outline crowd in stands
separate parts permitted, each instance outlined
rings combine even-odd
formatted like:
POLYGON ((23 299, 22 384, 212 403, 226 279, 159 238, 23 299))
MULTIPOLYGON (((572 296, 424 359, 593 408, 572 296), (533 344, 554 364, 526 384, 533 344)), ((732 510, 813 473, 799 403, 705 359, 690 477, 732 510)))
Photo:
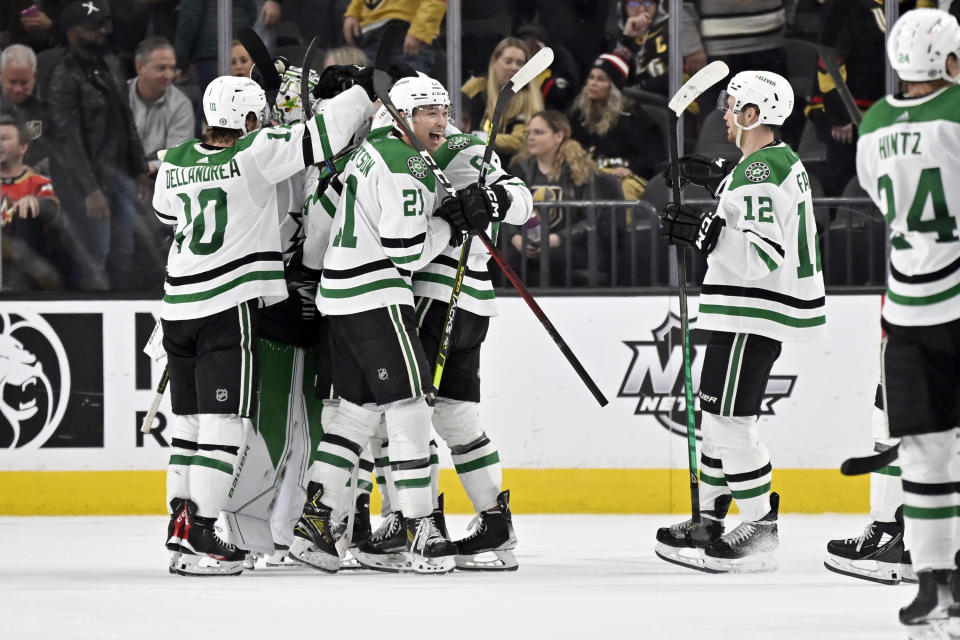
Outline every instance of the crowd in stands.
MULTIPOLYGON (((776 71, 792 81, 798 105, 780 135, 797 150, 814 178, 814 196, 856 195, 854 161, 857 133, 814 47, 822 25, 823 0, 685 0, 680 16, 670 16, 666 0, 490 0, 461 3, 462 112, 453 121, 465 131, 487 137, 499 88, 542 46, 554 48, 555 64, 513 99, 499 125, 495 147, 504 164, 528 183, 537 201, 549 201, 525 229, 506 229, 501 242, 517 269, 535 286, 605 286, 626 280, 613 274, 625 268, 622 260, 608 255, 611 246, 628 253, 622 237, 636 213, 626 205, 599 223, 581 208, 553 205, 564 200, 639 200, 658 197, 647 186, 667 165, 668 87, 670 20, 680 19, 680 53, 685 78, 713 60, 725 60, 733 73, 754 67, 776 71), (591 251, 601 251, 600 260, 588 260, 591 251)), ((0 227, 3 290, 158 291, 171 233, 148 216, 159 151, 204 133, 199 96, 217 73, 217 0, 4 0, 0 9, 0 227)), ((410 25, 396 59, 446 82, 445 0, 233 0, 232 31, 254 26, 275 55, 284 55, 298 67, 309 38, 318 35, 328 64, 370 64, 387 21, 402 20, 410 25)), ((858 106, 864 110, 883 94, 884 9, 882 0, 857 0, 839 42, 840 61, 858 106)), ((685 151, 738 159, 738 150, 728 142, 715 103, 719 87, 690 106, 684 122, 685 151)), ((230 73, 248 76, 253 62, 241 43, 233 41, 230 73)), ((904 0, 899 11, 936 4, 935 0, 904 0)), ((833 215, 818 216, 821 233, 827 232, 833 215)))

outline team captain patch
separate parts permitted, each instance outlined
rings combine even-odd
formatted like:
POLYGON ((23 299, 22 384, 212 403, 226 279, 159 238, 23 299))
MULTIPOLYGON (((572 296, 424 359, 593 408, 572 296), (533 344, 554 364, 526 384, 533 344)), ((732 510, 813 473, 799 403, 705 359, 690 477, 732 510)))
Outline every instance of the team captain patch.
POLYGON ((762 182, 770 176, 770 169, 765 163, 758 161, 750 164, 745 171, 745 176, 749 181, 757 183, 762 182))
POLYGON ((407 163, 408 169, 413 176, 419 179, 424 179, 427 175, 427 166, 422 157, 414 156, 409 158, 407 163))

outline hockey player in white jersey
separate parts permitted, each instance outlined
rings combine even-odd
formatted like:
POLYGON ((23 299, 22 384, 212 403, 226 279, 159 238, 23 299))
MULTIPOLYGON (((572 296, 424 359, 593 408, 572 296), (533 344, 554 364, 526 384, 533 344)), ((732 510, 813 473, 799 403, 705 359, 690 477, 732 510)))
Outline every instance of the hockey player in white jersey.
POLYGON ((890 435, 901 439, 899 457, 903 489, 905 534, 919 583, 917 598, 899 611, 900 622, 913 628, 910 637, 918 637, 943 625, 951 638, 960 637, 960 608, 956 601, 956 554, 960 539, 957 451, 957 429, 960 405, 960 197, 960 89, 955 84, 960 76, 960 26, 952 15, 935 9, 918 9, 905 13, 893 26, 887 42, 887 58, 902 80, 905 93, 880 100, 869 109, 861 123, 857 154, 858 181, 888 220, 890 239, 889 277, 881 321, 887 334, 882 344, 882 373, 890 435))
MULTIPOLYGON (((429 367, 416 332, 411 275, 436 257, 450 242, 451 226, 432 215, 437 199, 437 183, 421 157, 393 127, 375 129, 351 156, 342 177, 344 191, 336 208, 331 239, 325 254, 317 302, 319 310, 328 316, 334 385, 341 398, 336 418, 326 431, 318 451, 303 515, 298 523, 290 553, 296 559, 323 571, 336 572, 341 565, 336 543, 343 531, 341 513, 336 513, 344 487, 364 445, 373 436, 383 414, 391 447, 391 464, 410 543, 408 547, 411 571, 440 574, 454 569, 455 546, 440 533, 432 516, 429 450, 430 414, 425 395, 432 392, 429 367)), ((420 77, 399 79, 391 91, 391 97, 427 150, 435 151, 443 141, 450 98, 437 81, 420 77)))
POLYGON ((158 173, 153 205, 159 220, 177 226, 170 252, 161 315, 169 366, 172 408, 176 418, 167 481, 167 498, 172 512, 166 546, 183 553, 175 569, 183 575, 211 574, 234 575, 242 571, 242 551, 220 539, 212 526, 229 493, 246 422, 256 410, 257 366, 257 337, 254 309, 259 298, 271 303, 286 298, 277 212, 275 184, 338 151, 373 109, 372 99, 360 86, 345 92, 305 124, 254 130, 268 118, 263 90, 249 78, 221 77, 208 84, 203 101, 205 115, 212 128, 209 144, 193 140, 168 150, 158 173))
POLYGON ((731 78, 718 106, 724 110, 729 140, 740 148, 744 156, 721 185, 717 210, 702 212, 688 205, 668 204, 661 214, 662 234, 680 247, 693 246, 708 262, 701 291, 696 327, 709 332, 699 392, 702 436, 700 507, 701 522, 695 524, 690 520, 658 530, 656 552, 662 559, 710 572, 773 571, 777 565, 772 553, 778 546, 777 520, 780 495, 771 491, 771 462, 767 447, 761 442, 757 422, 762 394, 783 342, 817 340, 825 334, 825 298, 808 175, 795 152, 777 138, 777 129, 793 111, 793 90, 785 78, 767 71, 744 71, 731 78), (742 523, 724 534, 724 519, 732 499, 737 501, 742 523))

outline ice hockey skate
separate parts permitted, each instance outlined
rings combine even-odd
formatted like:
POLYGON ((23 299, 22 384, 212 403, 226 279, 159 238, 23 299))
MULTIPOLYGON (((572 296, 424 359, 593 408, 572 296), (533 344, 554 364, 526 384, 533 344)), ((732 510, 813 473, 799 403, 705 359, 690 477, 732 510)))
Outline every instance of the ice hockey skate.
POLYGON ((369 494, 361 493, 357 497, 350 545, 341 561, 341 569, 351 570, 363 568, 357 557, 358 546, 366 541, 372 536, 369 507, 370 498, 369 494))
POLYGON ((910 628, 908 637, 912 640, 943 638, 954 638, 959 636, 948 635, 948 611, 955 603, 951 588, 951 576, 954 572, 948 569, 940 570, 927 570, 918 572, 918 591, 913 601, 899 611, 900 622, 910 628))
POLYGON ((288 553, 296 561, 316 569, 330 573, 335 573, 340 569, 341 558, 336 547, 336 542, 342 532, 337 530, 332 518, 332 510, 320 502, 320 498, 323 494, 323 487, 321 483, 310 482, 308 486, 308 496, 303 513, 294 529, 294 539, 288 553))
POLYGON ((409 572, 411 568, 407 545, 406 524, 401 512, 391 512, 383 520, 378 528, 369 539, 358 546, 356 550, 356 557, 360 565, 364 568, 388 572, 409 572))
POLYGON ((775 492, 771 492, 769 497, 771 509, 764 517, 756 521, 745 521, 710 544, 704 550, 704 566, 701 570, 712 573, 762 573, 776 570, 779 566, 773 554, 779 545, 777 522, 779 503, 779 495, 775 492))
MULTIPOLYGON (((827 545, 827 556, 823 564, 828 570, 844 575, 884 584, 892 585, 900 583, 903 578, 903 561, 905 553, 903 538, 902 507, 898 510, 895 522, 870 522, 859 537, 830 540, 827 545)), ((907 559, 909 565, 909 555, 907 559)))
POLYGON ((454 570, 457 547, 441 533, 432 515, 407 521, 407 537, 409 541, 409 557, 412 570, 417 573, 432 574, 448 573, 454 570))
POLYGON ((285 545, 275 544, 273 553, 263 555, 258 564, 264 568, 273 569, 283 569, 301 567, 301 564, 289 555, 289 547, 285 545))
POLYGON ((186 504, 186 500, 182 498, 174 498, 170 503, 171 513, 168 525, 166 547, 170 552, 170 558, 168 566, 168 572, 172 574, 176 574, 176 568, 181 556, 180 547, 187 521, 186 504))
POLYGON ((244 568, 243 564, 247 552, 221 539, 215 529, 216 519, 196 515, 196 505, 187 499, 185 506, 186 520, 180 545, 180 555, 174 566, 175 572, 180 575, 193 577, 202 576, 227 576, 240 575, 244 568))
POLYGON ((724 522, 732 497, 728 494, 717 497, 714 503, 714 509, 700 511, 701 520, 698 524, 689 519, 671 526, 658 529, 655 551, 656 555, 665 561, 695 569, 702 569, 704 563, 703 550, 707 545, 720 539, 724 531, 724 522))
POLYGON ((512 523, 512 515, 509 508, 509 491, 504 491, 497 496, 497 508, 482 512, 474 519, 474 530, 469 536, 455 542, 457 553, 455 563, 457 569, 464 570, 491 571, 512 571, 518 569, 518 563, 513 552, 517 545, 517 540, 512 523))

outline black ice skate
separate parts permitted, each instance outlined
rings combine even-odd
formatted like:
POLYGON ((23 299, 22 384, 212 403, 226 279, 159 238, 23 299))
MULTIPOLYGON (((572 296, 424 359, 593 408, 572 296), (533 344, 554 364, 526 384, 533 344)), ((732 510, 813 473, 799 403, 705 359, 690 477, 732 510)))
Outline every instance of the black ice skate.
POLYGON ((703 570, 712 573, 758 573, 774 571, 779 567, 772 553, 779 547, 777 522, 779 503, 779 495, 773 491, 769 497, 771 509, 764 517, 756 521, 745 521, 710 544, 704 550, 704 563, 703 570))
POLYGON ((176 574, 176 567, 179 561, 181 555, 180 544, 185 534, 187 522, 186 500, 182 498, 174 498, 170 503, 171 513, 167 533, 167 539, 165 545, 170 552, 170 559, 168 567, 169 573, 176 574))
POLYGON ((445 519, 444 498, 444 494, 440 493, 438 496, 438 505, 436 509, 434 509, 431 515, 433 518, 438 529, 443 536, 445 538, 449 539, 448 529, 447 528, 445 519))
POLYGON ((341 558, 336 546, 337 540, 342 533, 342 528, 333 522, 331 509, 323 504, 320 499, 324 491, 321 483, 309 482, 304 511, 294 529, 294 540, 288 552, 294 560, 315 569, 334 574, 339 570, 341 558))
POLYGON ((456 559, 456 568, 462 570, 489 570, 512 571, 519 567, 513 552, 517 545, 517 540, 512 523, 512 515, 509 508, 509 491, 504 491, 497 496, 497 508, 481 512, 474 521, 474 531, 468 536, 455 542, 457 552, 456 559))
POLYGON ((947 635, 947 628, 953 621, 948 620, 951 607, 955 602, 951 587, 951 579, 954 572, 948 569, 940 570, 925 570, 917 573, 918 583, 918 593, 910 604, 900 609, 899 617, 902 624, 911 628, 909 638, 940 638, 957 637, 952 635, 947 635))
POLYGON ((405 520, 400 512, 392 512, 385 517, 378 528, 367 541, 358 546, 355 556, 363 568, 389 572, 406 572, 411 570, 410 560, 408 552, 406 526, 405 520))
POLYGON ((696 569, 702 569, 704 563, 703 548, 720 539, 724 531, 724 520, 732 500, 731 494, 724 494, 714 500, 714 509, 700 510, 701 520, 698 524, 691 519, 666 527, 658 528, 655 552, 657 556, 668 562, 696 569))
POLYGON ((240 575, 244 569, 243 564, 247 552, 221 539, 215 529, 216 518, 198 516, 196 513, 197 507, 192 501, 186 500, 186 523, 180 545, 181 555, 175 566, 176 573, 185 576, 227 576, 240 575))
POLYGON ((420 518, 407 520, 407 538, 409 542, 409 555, 411 568, 415 573, 434 574, 440 574, 452 572, 455 567, 455 558, 457 554, 457 547, 440 532, 432 515, 420 518))
MULTIPOLYGON (((349 570, 359 569, 363 567, 356 558, 359 545, 367 541, 372 536, 372 528, 370 520, 369 506, 370 498, 369 494, 361 493, 357 496, 352 531, 348 547, 345 551, 339 568, 349 570)), ((345 541, 341 540, 340 549, 346 545, 345 541)))
POLYGON ((904 547, 902 521, 889 522, 872 521, 859 537, 853 538, 830 540, 827 545, 827 556, 823 564, 828 570, 844 575, 889 585, 898 584, 902 579, 902 563, 905 552, 904 547))

